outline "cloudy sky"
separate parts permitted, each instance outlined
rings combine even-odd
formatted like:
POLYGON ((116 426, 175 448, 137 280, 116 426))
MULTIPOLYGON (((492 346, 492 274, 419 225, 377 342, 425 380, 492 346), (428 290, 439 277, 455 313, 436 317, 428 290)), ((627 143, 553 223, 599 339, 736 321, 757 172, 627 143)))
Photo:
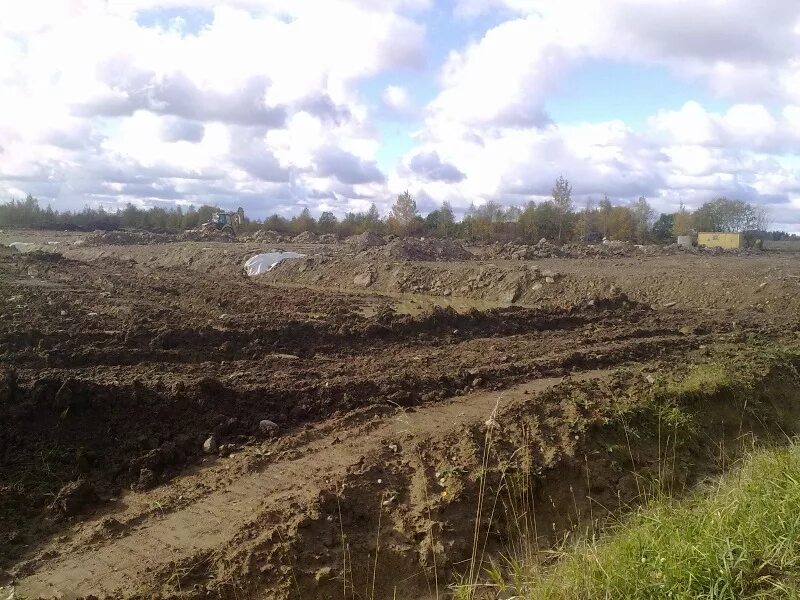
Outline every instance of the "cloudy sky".
POLYGON ((7 0, 0 2, 0 200, 32 194, 62 209, 88 205, 214 203, 260 217, 273 212, 365 210, 373 200, 384 213, 398 192, 410 189, 424 213, 446 199, 459 211, 490 200, 519 205, 548 196, 554 179, 562 174, 571 181, 578 200, 607 194, 618 204, 644 194, 659 211, 674 211, 681 201, 691 207, 721 194, 768 205, 774 226, 800 232, 800 2, 796 0, 148 0, 7 0))

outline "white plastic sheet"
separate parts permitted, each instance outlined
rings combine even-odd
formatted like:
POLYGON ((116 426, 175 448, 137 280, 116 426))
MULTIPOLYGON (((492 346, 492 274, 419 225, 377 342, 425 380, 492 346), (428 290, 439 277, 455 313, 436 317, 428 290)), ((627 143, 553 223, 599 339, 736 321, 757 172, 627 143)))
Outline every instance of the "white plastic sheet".
POLYGON ((244 267, 248 276, 256 276, 267 272, 282 261, 286 259, 303 258, 307 255, 300 253, 288 251, 286 252, 272 252, 255 255, 246 261, 244 267))
POLYGON ((13 242, 8 245, 17 249, 17 251, 22 252, 29 250, 36 245, 33 243, 17 242, 13 242))

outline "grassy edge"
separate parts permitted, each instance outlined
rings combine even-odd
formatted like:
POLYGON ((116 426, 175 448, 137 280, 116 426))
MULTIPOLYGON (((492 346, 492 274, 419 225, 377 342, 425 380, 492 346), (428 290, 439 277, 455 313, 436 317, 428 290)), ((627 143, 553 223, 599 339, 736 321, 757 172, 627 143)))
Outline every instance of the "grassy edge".
MULTIPOLYGON (((786 381, 797 388, 800 347, 755 344, 743 350, 742 346, 718 346, 702 352, 695 363, 678 370, 682 375, 660 381, 638 399, 628 398, 619 407, 614 418, 626 423, 626 437, 639 427, 644 436, 658 426, 660 462, 662 428, 673 432, 673 451, 681 435, 690 452, 696 452, 700 440, 710 441, 708 414, 717 410, 739 421, 737 449, 724 448, 725 431, 716 432, 724 444, 718 449, 723 471, 730 470, 732 463, 725 463, 725 454, 742 458, 745 447, 754 447, 755 434, 747 426, 760 429, 767 443, 786 443, 789 439, 781 425, 789 418, 795 423, 800 415, 781 399, 769 396, 776 389, 786 388, 786 381)), ((660 466, 657 480, 642 486, 642 500, 627 507, 623 514, 612 515, 596 536, 595 523, 581 536, 577 530, 555 551, 521 550, 519 545, 484 566, 485 585, 463 581, 453 587, 457 598, 483 597, 485 591, 502 598, 523 597, 535 598, 696 597, 719 598, 772 597, 760 587, 754 596, 741 596, 746 586, 737 589, 733 584, 725 586, 724 578, 698 594, 697 590, 682 592, 676 588, 660 593, 643 585, 622 591, 608 585, 593 590, 565 586, 563 582, 589 581, 590 566, 602 566, 600 555, 596 553, 590 562, 569 563, 580 556, 587 557, 593 548, 599 549, 640 518, 646 519, 647 510, 676 506, 671 485, 665 487, 660 466), (568 564, 576 564, 574 572, 563 577, 568 564)), ((780 590, 783 598, 789 591, 788 583, 784 582, 769 589, 780 590)), ((772 564, 768 561, 761 568, 771 573, 772 564)), ((687 491, 684 487, 678 494, 685 496, 687 491)), ((634 569, 628 569, 628 573, 641 573, 634 569)), ((744 582, 744 573, 737 575, 744 582)), ((765 573, 757 571, 762 579, 765 573)), ((718 479, 716 489, 721 489, 718 479)))

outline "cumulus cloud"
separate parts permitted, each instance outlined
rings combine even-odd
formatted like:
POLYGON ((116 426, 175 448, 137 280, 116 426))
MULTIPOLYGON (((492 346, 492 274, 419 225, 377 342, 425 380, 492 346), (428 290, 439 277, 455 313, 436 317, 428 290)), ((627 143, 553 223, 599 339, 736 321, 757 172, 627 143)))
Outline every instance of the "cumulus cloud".
POLYGON ((409 162, 409 167, 411 171, 425 180, 429 181, 458 182, 463 180, 466 176, 460 170, 453 165, 442 161, 438 153, 435 150, 430 152, 422 152, 412 157, 409 162))
POLYGON ((317 174, 326 177, 334 177, 343 184, 353 184, 381 183, 385 181, 385 176, 373 161, 365 160, 335 146, 327 146, 320 149, 316 154, 317 174))
POLYGON ((441 9, 431 0, 132 0, 125 2, 40 0, 34 3, 0 3, 0 74, 0 195, 34 193, 60 207, 77 208, 87 203, 213 201, 261 214, 276 210, 288 215, 298 205, 325 210, 365 210, 373 200, 385 211, 396 192, 409 188, 426 208, 448 199, 457 209, 492 199, 515 204, 547 198, 556 176, 568 176, 578 197, 606 195, 622 200, 646 194, 658 209, 673 210, 682 200, 691 206, 721 193, 775 206, 784 222, 800 231, 800 159, 800 5, 793 1, 703 0, 609 0, 603 3, 580 0, 455 0, 454 11, 460 27, 472 28, 463 45, 451 47, 437 65, 425 36, 439 35, 441 9), (693 99, 655 111, 637 126, 620 119, 556 124, 546 110, 556 90, 575 68, 606 62, 653 68, 706 87, 724 106, 713 110, 693 99))
POLYGON ((165 118, 162 122, 162 139, 167 142, 171 142, 186 141, 194 143, 202 141, 205 133, 205 128, 202 123, 176 118, 165 118))

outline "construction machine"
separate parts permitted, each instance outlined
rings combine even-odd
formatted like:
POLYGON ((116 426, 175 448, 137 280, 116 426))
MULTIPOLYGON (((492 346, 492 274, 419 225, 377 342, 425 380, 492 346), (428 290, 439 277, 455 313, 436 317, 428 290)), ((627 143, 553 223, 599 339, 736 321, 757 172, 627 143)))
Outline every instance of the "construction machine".
POLYGON ((209 221, 201 226, 205 229, 215 229, 224 233, 228 233, 232 236, 236 236, 244 222, 244 210, 240 207, 235 213, 225 212, 220 212, 214 213, 209 221))

